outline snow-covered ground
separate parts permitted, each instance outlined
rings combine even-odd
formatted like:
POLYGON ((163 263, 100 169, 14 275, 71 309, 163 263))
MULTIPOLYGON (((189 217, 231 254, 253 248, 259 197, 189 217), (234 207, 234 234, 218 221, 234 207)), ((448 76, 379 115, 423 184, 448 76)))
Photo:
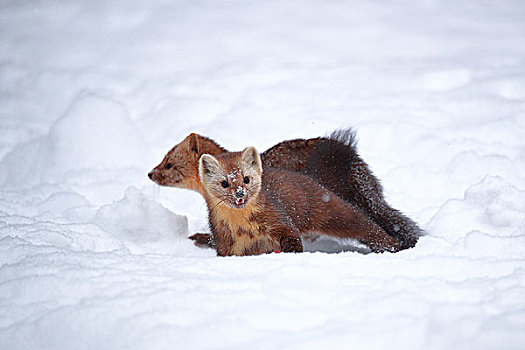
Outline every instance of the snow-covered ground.
POLYGON ((0 7, 0 349, 162 349, 271 348, 522 349, 525 339, 525 2, 521 1, 251 1, 111 1, 1 1, 0 7), (168 150, 192 131, 209 136, 234 151, 253 144, 261 151, 284 139, 319 136, 346 125, 357 128, 361 154, 382 182, 389 202, 419 222, 429 233, 412 249, 395 254, 313 253, 217 258, 212 250, 197 248, 185 237, 206 230, 206 207, 201 197, 192 192, 155 186, 146 176, 168 150))

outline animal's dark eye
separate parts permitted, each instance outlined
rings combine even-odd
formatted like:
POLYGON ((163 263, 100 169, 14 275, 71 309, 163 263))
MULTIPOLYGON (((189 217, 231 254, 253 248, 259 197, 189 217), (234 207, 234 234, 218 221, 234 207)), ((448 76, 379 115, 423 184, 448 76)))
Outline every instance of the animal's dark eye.
POLYGON ((165 165, 166 169, 170 169, 174 166, 173 165, 172 163, 168 163, 167 165, 166 163, 166 167, 165 165))
POLYGON ((244 183, 247 184, 251 181, 250 180, 249 177, 245 176, 244 179, 244 183))
POLYGON ((221 184, 221 185, 223 188, 227 188, 229 185, 228 181, 224 180, 223 180, 221 184))

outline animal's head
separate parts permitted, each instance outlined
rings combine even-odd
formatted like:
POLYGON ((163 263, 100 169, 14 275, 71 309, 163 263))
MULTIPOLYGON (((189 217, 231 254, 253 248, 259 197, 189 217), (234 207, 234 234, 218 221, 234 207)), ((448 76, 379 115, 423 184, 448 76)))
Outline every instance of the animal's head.
POLYGON ((199 179, 198 168, 199 159, 202 154, 207 153, 219 154, 227 151, 213 141, 205 137, 192 133, 186 137, 183 141, 175 146, 168 152, 164 158, 148 175, 151 180, 160 185, 194 190, 203 194, 202 186, 199 179))
POLYGON ((249 147, 239 153, 238 152, 223 154, 216 157, 208 154, 202 155, 199 162, 199 172, 202 184, 209 198, 212 198, 219 205, 226 205, 233 208, 242 209, 255 199, 259 192, 261 187, 262 165, 260 155, 254 147, 249 147))

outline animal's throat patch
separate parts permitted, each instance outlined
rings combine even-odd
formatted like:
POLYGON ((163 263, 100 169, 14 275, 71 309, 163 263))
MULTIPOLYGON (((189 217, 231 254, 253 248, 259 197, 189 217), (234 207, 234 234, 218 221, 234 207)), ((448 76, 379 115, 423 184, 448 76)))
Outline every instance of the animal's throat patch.
POLYGON ((214 218, 216 222, 220 222, 222 225, 227 226, 234 236, 235 235, 242 234, 242 232, 259 232, 259 225, 254 219, 254 215, 258 209, 254 199, 247 202, 245 198, 238 198, 235 202, 239 207, 232 207, 223 203, 214 203, 214 208, 215 208, 211 214, 214 218))
POLYGON ((215 216, 219 227, 227 228, 221 231, 225 233, 229 231, 231 242, 230 251, 232 255, 246 255, 266 253, 280 249, 280 244, 278 240, 270 235, 266 231, 264 227, 261 227, 256 217, 257 211, 250 201, 244 209, 237 209, 224 205, 222 209, 216 211, 215 216))

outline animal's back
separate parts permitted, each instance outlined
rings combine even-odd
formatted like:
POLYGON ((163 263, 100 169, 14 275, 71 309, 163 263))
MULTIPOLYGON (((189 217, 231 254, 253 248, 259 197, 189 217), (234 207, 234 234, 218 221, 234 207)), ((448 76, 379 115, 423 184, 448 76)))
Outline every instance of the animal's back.
POLYGON ((286 217, 300 232, 317 232, 345 238, 355 238, 368 245, 375 251, 382 251, 386 250, 393 251, 399 250, 400 242, 396 239, 391 237, 378 225, 371 221, 359 210, 349 203, 344 201, 332 192, 305 175, 280 169, 265 169, 263 173, 262 189, 270 202, 279 210, 286 213, 286 217))
POLYGON ((305 170, 309 159, 313 151, 323 138, 317 137, 318 138, 306 139, 299 139, 287 140, 279 143, 267 150, 261 153, 261 157, 263 168, 277 168, 297 172, 301 172, 305 170))

